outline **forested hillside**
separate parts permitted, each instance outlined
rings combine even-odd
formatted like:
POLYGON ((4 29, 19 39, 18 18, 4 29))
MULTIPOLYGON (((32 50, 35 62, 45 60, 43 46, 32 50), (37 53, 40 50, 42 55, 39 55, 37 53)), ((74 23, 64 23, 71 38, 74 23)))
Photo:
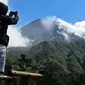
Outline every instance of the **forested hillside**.
MULTIPOLYGON (((8 55, 7 59, 12 61, 10 62, 13 64, 15 65, 13 65, 14 69, 21 70, 33 71, 34 72, 38 71, 39 72, 43 72, 44 76, 44 77, 41 81, 40 79, 39 85, 66 85, 70 84, 68 85, 83 85, 80 83, 84 83, 83 79, 84 79, 85 60, 85 40, 83 39, 79 40, 76 40, 72 42, 68 43, 62 42, 58 42, 53 40, 47 41, 42 42, 37 45, 33 47, 29 50, 21 52, 17 51, 18 52, 14 51, 16 52, 12 51, 9 51, 7 55, 8 55), (25 66, 25 68, 22 67, 24 66, 18 63, 23 62, 22 64, 26 65, 25 66), (40 82, 41 82, 43 83, 41 84, 40 82), (29 69, 30 66, 30 70, 29 69)), ((23 49, 25 49, 24 47, 23 49)))

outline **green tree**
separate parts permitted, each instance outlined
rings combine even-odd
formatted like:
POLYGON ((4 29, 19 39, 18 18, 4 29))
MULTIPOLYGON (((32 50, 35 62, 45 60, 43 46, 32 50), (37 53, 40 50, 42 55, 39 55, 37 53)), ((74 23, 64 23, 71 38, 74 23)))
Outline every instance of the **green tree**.
POLYGON ((26 58, 26 55, 25 54, 21 54, 19 58, 18 57, 18 62, 19 70, 26 71, 29 66, 30 68, 31 64, 32 59, 30 59, 26 58))

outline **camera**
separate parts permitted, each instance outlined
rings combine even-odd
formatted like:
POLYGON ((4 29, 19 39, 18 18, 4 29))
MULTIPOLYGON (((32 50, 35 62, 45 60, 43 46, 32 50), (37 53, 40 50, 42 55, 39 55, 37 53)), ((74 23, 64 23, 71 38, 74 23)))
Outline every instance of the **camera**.
POLYGON ((13 15, 16 16, 18 15, 18 11, 14 12, 15 11, 10 11, 9 17, 10 15, 12 18, 13 15))

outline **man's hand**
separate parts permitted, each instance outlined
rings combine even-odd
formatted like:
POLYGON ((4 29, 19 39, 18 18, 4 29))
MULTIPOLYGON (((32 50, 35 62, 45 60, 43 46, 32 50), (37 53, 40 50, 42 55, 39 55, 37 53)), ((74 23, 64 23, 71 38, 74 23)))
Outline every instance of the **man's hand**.
POLYGON ((13 16, 13 12, 11 11, 10 10, 9 16, 12 17, 13 16))

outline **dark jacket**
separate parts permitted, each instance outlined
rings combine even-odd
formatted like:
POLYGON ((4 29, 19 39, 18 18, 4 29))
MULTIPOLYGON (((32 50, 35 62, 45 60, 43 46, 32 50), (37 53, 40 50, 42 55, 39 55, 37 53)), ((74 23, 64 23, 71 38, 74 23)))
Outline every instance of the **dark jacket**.
POLYGON ((2 44, 6 46, 8 46, 9 38, 9 36, 7 34, 8 25, 12 25, 17 24, 17 23, 19 19, 18 15, 17 17, 16 15, 13 19, 12 16, 10 16, 6 15, 6 14, 8 10, 8 6, 7 6, 4 4, 0 2, 0 44, 2 44))
POLYGON ((3 16, 0 16, 0 44, 2 44, 6 46, 8 45, 9 40, 9 36, 7 34, 8 25, 12 25, 17 24, 19 17, 17 16, 13 18, 9 16, 5 15, 1 15, 3 16))

